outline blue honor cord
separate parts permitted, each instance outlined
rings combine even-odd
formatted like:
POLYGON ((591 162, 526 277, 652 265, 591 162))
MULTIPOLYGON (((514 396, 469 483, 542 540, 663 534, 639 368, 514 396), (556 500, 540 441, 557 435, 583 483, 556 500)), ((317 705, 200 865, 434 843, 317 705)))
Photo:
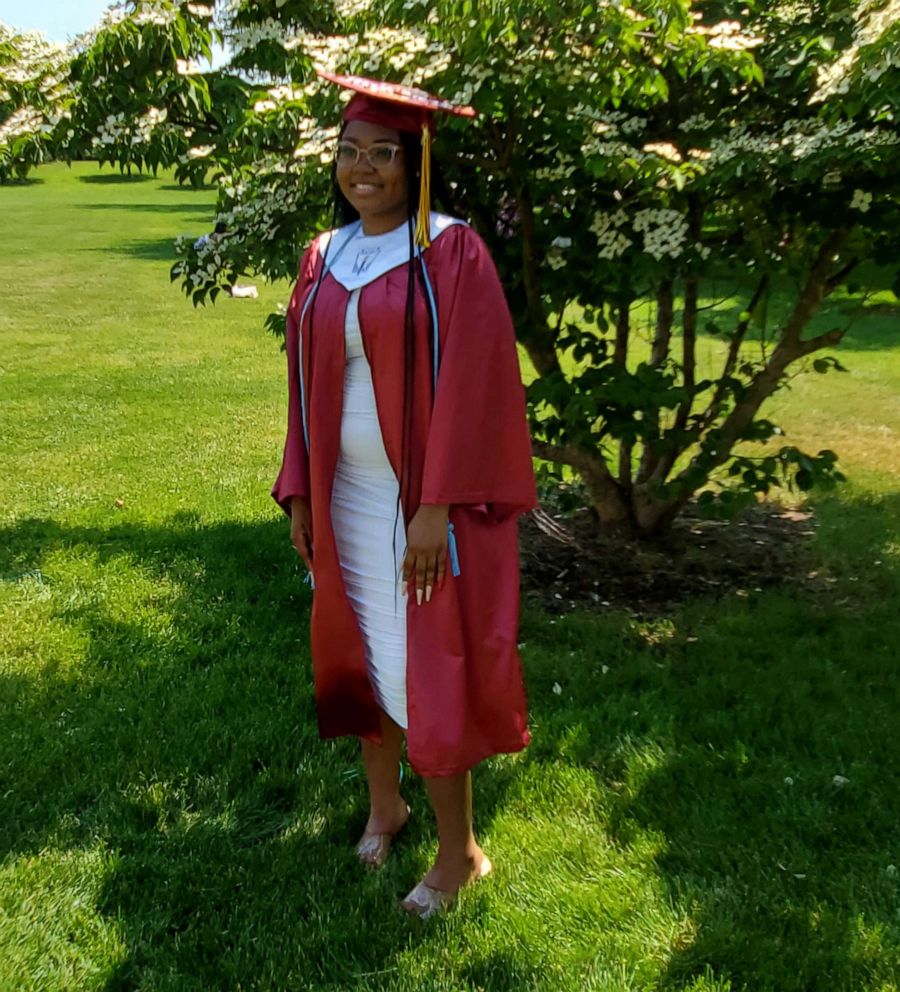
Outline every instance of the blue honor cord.
POLYGON ((460 576, 460 568, 458 554, 457 544, 454 531, 454 525, 448 521, 448 554, 450 559, 451 569, 451 574, 455 577, 460 576))

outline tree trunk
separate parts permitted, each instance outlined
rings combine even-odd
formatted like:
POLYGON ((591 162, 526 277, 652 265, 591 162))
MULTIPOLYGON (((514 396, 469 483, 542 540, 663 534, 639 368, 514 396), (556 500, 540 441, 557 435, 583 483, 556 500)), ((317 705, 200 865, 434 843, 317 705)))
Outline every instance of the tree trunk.
MULTIPOLYGON (((651 352, 650 365, 657 366, 663 364, 668 357, 671 341, 674 312, 674 282, 670 279, 660 283, 657 289, 657 308, 655 332, 651 352)), ((658 410, 646 414, 647 431, 643 443, 643 451, 636 479, 637 484, 645 483, 654 471, 660 454, 655 450, 653 442, 658 435, 660 420, 658 410)))
POLYGON ((571 445, 554 445, 532 438, 533 454, 537 457, 574 468, 580 475, 588 491, 593 506, 602 525, 612 530, 633 530, 633 523, 630 503, 611 473, 600 450, 589 452, 571 445))
MULTIPOLYGON (((615 338, 613 362, 623 370, 627 369, 627 360, 630 332, 630 301, 624 299, 619 305, 616 315, 615 338)), ((629 492, 632 485, 632 460, 633 444, 630 439, 624 438, 619 443, 618 472, 618 482, 623 492, 629 492)))

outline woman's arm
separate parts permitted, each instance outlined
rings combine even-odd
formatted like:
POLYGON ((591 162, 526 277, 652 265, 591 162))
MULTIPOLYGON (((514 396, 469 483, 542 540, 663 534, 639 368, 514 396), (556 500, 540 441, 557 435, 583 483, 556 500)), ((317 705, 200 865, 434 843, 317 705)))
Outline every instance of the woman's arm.
POLYGON ((443 232, 425 256, 438 303, 441 349, 439 373, 425 456, 421 500, 422 504, 484 505, 497 520, 530 510, 537 504, 525 399, 512 320, 496 269, 484 242, 471 228, 460 225, 443 232))
POLYGON ((281 469, 272 490, 272 496, 288 516, 292 516, 292 501, 295 496, 310 500, 309 473, 309 461, 304 438, 299 379, 299 319, 302 306, 312 285, 314 274, 315 243, 305 253, 301 262, 298 280, 293 291, 286 318, 285 334, 288 374, 288 409, 287 428, 281 469))

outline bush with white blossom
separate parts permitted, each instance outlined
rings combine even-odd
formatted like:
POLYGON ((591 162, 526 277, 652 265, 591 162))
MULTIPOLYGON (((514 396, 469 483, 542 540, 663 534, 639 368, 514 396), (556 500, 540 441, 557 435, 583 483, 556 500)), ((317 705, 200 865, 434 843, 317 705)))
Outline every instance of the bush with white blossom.
POLYGON ((0 22, 0 182, 16 177, 24 177, 30 169, 53 154, 52 136, 61 125, 65 127, 69 94, 68 76, 69 54, 65 46, 49 42, 38 32, 21 33, 0 22))

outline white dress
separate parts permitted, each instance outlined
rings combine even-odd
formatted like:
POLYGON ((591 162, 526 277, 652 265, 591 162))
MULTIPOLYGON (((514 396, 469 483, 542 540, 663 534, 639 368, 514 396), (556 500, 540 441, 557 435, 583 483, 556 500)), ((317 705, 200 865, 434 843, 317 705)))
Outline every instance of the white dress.
POLYGON ((350 294, 345 325, 346 360, 343 393, 340 453, 335 475, 331 510, 333 529, 346 590, 362 632, 370 681, 379 705, 400 727, 407 728, 406 683, 406 597, 400 593, 400 572, 406 549, 405 524, 399 502, 399 483, 386 454, 377 415, 371 372, 363 347, 358 318, 359 288, 350 294))

